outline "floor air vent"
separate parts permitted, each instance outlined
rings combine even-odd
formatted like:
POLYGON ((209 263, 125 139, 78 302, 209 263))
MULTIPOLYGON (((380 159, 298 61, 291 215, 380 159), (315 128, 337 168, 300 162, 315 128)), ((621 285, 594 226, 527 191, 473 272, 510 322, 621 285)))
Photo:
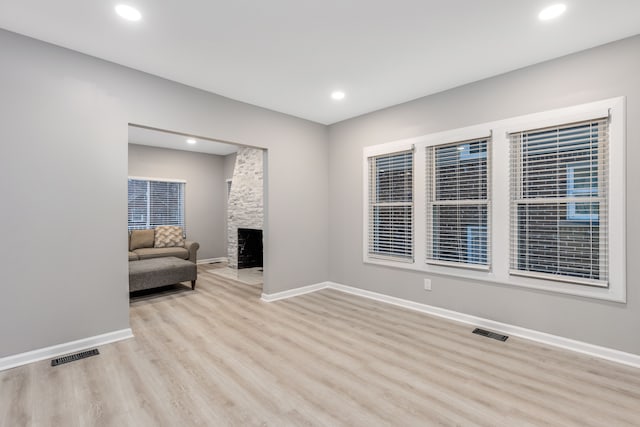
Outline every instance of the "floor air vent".
POLYGON ((92 356, 99 355, 99 352, 96 348, 91 350, 85 351, 78 353, 65 356, 51 360, 51 366, 56 366, 62 364, 71 362, 92 356))
POLYGON ((507 340, 509 336, 499 334, 482 329, 478 328, 477 328, 473 330, 473 333, 495 339, 503 342, 507 340))

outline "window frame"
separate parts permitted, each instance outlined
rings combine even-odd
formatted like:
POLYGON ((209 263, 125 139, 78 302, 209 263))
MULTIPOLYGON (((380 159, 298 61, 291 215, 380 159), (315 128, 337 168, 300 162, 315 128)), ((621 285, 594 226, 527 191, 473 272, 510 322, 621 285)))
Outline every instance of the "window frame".
MULTIPOLYGON (((531 268, 519 268, 514 265, 514 259, 520 260, 520 224, 516 217, 519 207, 526 206, 532 206, 527 202, 532 200, 534 206, 542 203, 552 207, 556 203, 566 203, 567 209, 567 215, 563 218, 558 216, 555 223, 550 222, 557 227, 558 231, 572 223, 577 224, 591 219, 587 218, 570 219, 569 214, 572 204, 575 211, 576 201, 571 201, 571 195, 569 189, 569 175, 566 173, 567 181, 566 195, 558 196, 561 189, 561 183, 554 187, 552 193, 539 195, 535 199, 525 195, 525 183, 540 186, 533 181, 528 181, 525 177, 525 163, 529 164, 530 160, 524 160, 522 136, 517 139, 517 148, 513 146, 514 141, 509 133, 511 155, 510 164, 512 185, 510 222, 512 227, 510 236, 511 240, 511 261, 510 274, 516 276, 525 276, 537 278, 548 278, 553 281, 564 282, 586 286, 608 287, 608 281, 592 278, 581 277, 576 275, 551 273, 531 268), (512 163, 517 160, 517 165, 512 163)), ((570 123, 564 123, 543 129, 537 128, 528 129, 521 132, 515 132, 515 135, 527 134, 525 140, 529 141, 532 135, 543 133, 555 132, 558 128, 564 131, 578 127, 589 126, 590 131, 594 122, 598 123, 604 120, 608 125, 608 112, 602 112, 603 118, 595 117, 591 119, 570 123)), ((604 257, 598 259, 600 271, 608 271, 608 263, 607 239, 609 227, 608 220, 598 226, 599 255, 604 253, 604 257)), ((607 184, 607 179, 603 179, 603 154, 607 159, 609 150, 609 140, 603 141, 598 137, 596 150, 598 158, 597 169, 598 183, 607 184)), ((539 149, 535 149, 533 156, 550 155, 558 156, 552 160, 557 162, 562 160, 560 152, 556 153, 553 148, 547 149, 547 153, 541 153, 539 149)), ((608 188, 605 184, 602 193, 607 196, 598 195, 594 198, 599 205, 608 199, 608 188)), ((579 165, 588 165, 588 161, 581 160, 566 164, 565 170, 569 171, 579 165)), ((549 178, 553 178, 553 173, 559 173, 556 162, 550 169, 545 168, 543 172, 551 174, 549 178)), ((526 260, 531 252, 536 250, 528 246, 522 253, 526 260)), ((574 152, 575 146, 567 144, 567 137, 563 137, 569 152, 574 152)), ((584 146, 585 140, 580 139, 579 144, 584 146)), ((593 193, 592 187, 589 187, 589 193, 593 193)), ((586 203, 593 199, 585 199, 586 203)), ((556 136, 557 141, 562 137, 556 136)), ((545 246, 545 250, 552 249, 545 246)), ((604 210, 606 215, 607 205, 604 210)), ((604 133, 609 134, 605 129, 604 133)))
MULTIPOLYGON (((415 181, 415 153, 413 153, 412 166, 412 172, 413 188, 412 201, 404 204, 410 205, 412 213, 412 222, 411 226, 412 230, 411 257, 405 257, 371 253, 369 244, 373 237, 368 235, 372 229, 370 221, 372 215, 370 210, 375 205, 382 205, 371 200, 372 189, 376 185, 370 182, 372 174, 371 171, 371 160, 377 158, 384 156, 390 156, 410 151, 413 152, 414 146, 410 143, 394 143, 389 145, 387 150, 382 150, 378 151, 374 149, 369 151, 369 154, 364 157, 364 165, 363 169, 364 173, 365 191, 363 202, 364 204, 364 238, 366 241, 363 250, 365 260, 375 260, 379 262, 385 262, 407 264, 411 264, 415 262, 415 181)), ((383 206, 387 203, 382 203, 383 206)))
POLYGON ((421 136, 363 148, 363 235, 364 263, 421 272, 428 276, 438 276, 458 278, 470 283, 479 282, 494 285, 532 289, 624 303, 626 299, 626 167, 625 159, 626 145, 626 97, 617 97, 594 102, 540 112, 421 136), (510 275, 510 244, 496 244, 497 242, 509 242, 511 237, 510 210, 510 133, 589 120, 609 115, 608 215, 609 219, 608 242, 609 281, 607 287, 597 287, 557 280, 510 275), (458 142, 486 137, 490 135, 491 176, 487 178, 491 186, 491 198, 489 204, 491 208, 491 223, 490 238, 493 243, 490 248, 491 269, 487 271, 464 268, 458 266, 426 264, 426 167, 420 159, 426 159, 426 146, 458 142), (410 263, 371 258, 367 256, 368 220, 367 215, 368 177, 367 158, 372 155, 401 151, 402 147, 414 147, 414 261, 410 263))

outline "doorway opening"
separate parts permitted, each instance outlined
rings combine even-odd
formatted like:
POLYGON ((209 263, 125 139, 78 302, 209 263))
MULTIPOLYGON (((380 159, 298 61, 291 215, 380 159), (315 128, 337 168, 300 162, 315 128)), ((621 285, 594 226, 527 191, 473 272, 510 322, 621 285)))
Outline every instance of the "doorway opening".
MULTIPOLYGON (((200 136, 130 124, 128 146, 128 230, 150 229, 160 225, 181 226, 184 247, 197 254, 180 255, 184 251, 177 247, 173 256, 196 262, 199 272, 208 273, 245 284, 263 287, 264 249, 263 239, 265 196, 266 150, 200 136), (173 187, 183 189, 180 198, 171 192, 173 187), (146 192, 131 190, 142 189, 141 181, 152 183, 145 186, 146 192), (180 218, 181 224, 172 224, 174 218, 180 218), (163 194, 165 188, 169 193, 163 194)), ((132 263, 132 253, 141 252, 147 256, 153 249, 140 250, 129 239, 129 258, 132 263)))

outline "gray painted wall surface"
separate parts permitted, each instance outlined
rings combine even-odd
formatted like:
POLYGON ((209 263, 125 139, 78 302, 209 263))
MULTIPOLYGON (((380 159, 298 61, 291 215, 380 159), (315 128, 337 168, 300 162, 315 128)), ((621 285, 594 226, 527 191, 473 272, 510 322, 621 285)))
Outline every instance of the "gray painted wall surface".
POLYGON ((640 223, 637 218, 640 207, 640 170, 637 166, 640 156, 640 36, 628 39, 423 98, 333 125, 330 129, 330 280, 336 282, 415 301, 634 353, 640 355, 640 262, 640 250, 636 242, 640 241, 640 223), (362 264, 362 147, 555 108, 564 107, 622 95, 627 96, 627 276, 628 304, 621 304, 550 293, 434 276, 431 293, 422 289, 422 273, 362 264))
POLYGON ((248 105, 9 32, 0 30, 0 51, 3 55, 0 70, 0 176, 4 209, 0 209, 0 222, 5 230, 0 251, 4 284, 0 301, 0 357, 128 328, 128 280, 125 230, 127 219, 127 125, 131 123, 267 148, 270 171, 267 186, 265 245, 265 292, 275 292, 324 281, 328 276, 328 165, 327 130, 325 126, 248 105))
POLYGON ((235 163, 237 155, 238 154, 235 153, 224 156, 224 176, 225 180, 228 179, 232 179, 235 166, 235 163))
POLYGON ((185 188, 185 218, 187 234, 187 239, 196 241, 201 245, 198 254, 198 259, 204 259, 226 257, 225 224, 226 184, 224 178, 224 156, 167 149, 133 144, 128 145, 128 175, 133 176, 163 178, 183 179, 187 181, 185 188))
MULTIPOLYGON (((235 165, 236 154, 232 153, 224 157, 224 168, 225 190, 226 193, 226 179, 232 179, 234 171, 235 165)), ((224 204, 225 213, 224 220, 224 236, 225 242, 228 242, 228 234, 227 227, 228 229, 227 220, 227 214, 226 214, 228 207, 228 197, 225 197, 224 204)))

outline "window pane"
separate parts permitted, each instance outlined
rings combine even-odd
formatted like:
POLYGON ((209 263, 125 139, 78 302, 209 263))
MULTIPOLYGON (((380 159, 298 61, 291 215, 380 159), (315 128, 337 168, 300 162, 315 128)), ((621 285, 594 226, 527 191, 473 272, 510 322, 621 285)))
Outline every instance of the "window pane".
POLYGON ((489 189, 488 178, 489 174, 488 139, 479 139, 459 143, 428 147, 426 163, 427 167, 426 181, 427 201, 427 261, 441 261, 475 265, 489 265, 488 213, 489 189))
MULTIPOLYGON (((600 280, 599 264, 598 260, 600 247, 599 237, 600 229, 597 221, 571 222, 562 220, 567 216, 567 204, 563 203, 556 204, 525 204, 518 206, 518 261, 517 268, 521 270, 600 280)), ((597 205, 591 204, 589 213, 595 210, 597 216, 597 205)))
POLYGON ((432 259, 444 261, 487 265, 487 205, 447 205, 441 206, 435 205, 433 209, 433 222, 432 259))
POLYGON ((473 142, 436 148, 435 161, 435 200, 482 200, 487 198, 487 140, 473 142))
POLYGON ((584 186, 588 183, 597 190, 598 150, 598 125, 581 125, 565 128, 523 133, 522 140, 522 179, 523 197, 528 198, 555 197, 562 197, 566 196, 569 186, 568 174, 578 168, 578 173, 574 175, 574 186, 576 177, 580 179, 580 184, 584 186))
POLYGON ((150 196, 151 200, 150 209, 150 222, 152 226, 165 225, 183 225, 182 196, 182 183, 172 182, 164 182, 150 181, 150 196))
POLYGON ((148 222, 148 181, 132 180, 128 180, 128 229, 143 229, 147 228, 148 222))
POLYGON ((388 156, 375 158, 376 182, 376 202, 412 202, 413 173, 413 169, 412 165, 413 153, 409 152, 388 156))
POLYGON ((154 228, 159 225, 177 225, 185 227, 184 220, 184 190, 185 184, 180 182, 173 182, 155 181, 135 179, 128 179, 128 229, 143 229, 154 228))
POLYGON ((375 254, 381 255, 405 257, 411 257, 412 253, 412 206, 373 206, 373 246, 370 251, 375 254))
POLYGON ((369 244, 368 251, 370 255, 408 259, 412 259, 413 255, 413 151, 398 153, 369 158, 369 187, 369 244))

